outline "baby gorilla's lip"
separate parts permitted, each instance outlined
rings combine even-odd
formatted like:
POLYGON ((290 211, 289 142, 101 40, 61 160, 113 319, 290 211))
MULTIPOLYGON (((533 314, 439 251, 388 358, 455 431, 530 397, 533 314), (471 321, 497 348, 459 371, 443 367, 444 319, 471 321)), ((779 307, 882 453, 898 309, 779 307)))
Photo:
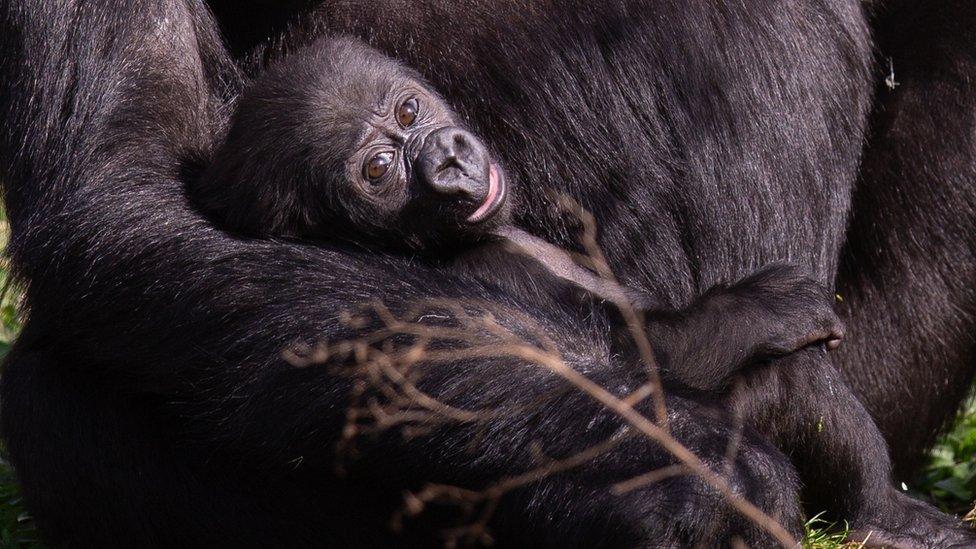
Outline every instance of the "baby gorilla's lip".
POLYGON ((489 167, 489 189, 483 202, 465 221, 473 224, 482 222, 489 218, 497 212, 505 201, 507 188, 506 187, 504 174, 500 172, 496 164, 492 163, 489 167))

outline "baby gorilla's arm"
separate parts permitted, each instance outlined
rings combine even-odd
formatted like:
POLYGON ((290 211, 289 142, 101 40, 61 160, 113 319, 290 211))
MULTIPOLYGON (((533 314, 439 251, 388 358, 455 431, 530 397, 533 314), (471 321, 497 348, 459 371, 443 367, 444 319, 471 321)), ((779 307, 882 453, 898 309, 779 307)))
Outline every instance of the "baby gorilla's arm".
MULTIPOLYGON (((822 285, 806 276, 797 268, 786 265, 770 266, 734 284, 713 287, 689 306, 677 311, 654 309, 640 293, 602 278, 577 264, 565 251, 519 229, 506 227, 495 232, 507 243, 544 266, 549 273, 582 289, 593 297, 618 304, 628 304, 645 313, 647 331, 664 374, 683 385, 702 390, 716 390, 724 387, 731 376, 744 366, 764 358, 786 355, 815 343, 825 342, 829 348, 835 348, 843 335, 843 327, 831 308, 832 298, 822 285)), ((629 334, 621 333, 618 339, 629 342, 629 334)))
POLYGON ((566 251, 520 229, 506 225, 492 232, 503 239, 503 243, 509 245, 512 251, 522 253, 541 263, 551 274, 578 286, 598 298, 620 304, 629 304, 642 309, 642 297, 639 293, 601 277, 581 266, 571 258, 566 251))

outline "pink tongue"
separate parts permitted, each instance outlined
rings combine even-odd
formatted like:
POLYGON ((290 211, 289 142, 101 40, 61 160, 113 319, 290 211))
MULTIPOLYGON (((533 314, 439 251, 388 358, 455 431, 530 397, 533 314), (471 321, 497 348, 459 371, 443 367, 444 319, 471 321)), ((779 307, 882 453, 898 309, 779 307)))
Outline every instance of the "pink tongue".
POLYGON ((497 168, 493 164, 490 166, 489 183, 489 187, 487 195, 484 201, 466 220, 470 222, 477 221, 490 210, 499 191, 497 168))

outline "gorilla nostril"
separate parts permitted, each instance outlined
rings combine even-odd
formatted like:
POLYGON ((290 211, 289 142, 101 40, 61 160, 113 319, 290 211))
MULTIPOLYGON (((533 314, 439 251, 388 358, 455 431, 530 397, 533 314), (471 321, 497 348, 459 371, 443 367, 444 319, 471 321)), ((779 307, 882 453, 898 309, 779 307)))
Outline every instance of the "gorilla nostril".
POLYGON ((451 154, 444 158, 441 163, 437 166, 435 170, 435 174, 439 174, 452 168, 455 168, 463 172, 462 167, 456 155, 451 154))
POLYGON ((488 163, 485 150, 476 137, 458 127, 445 127, 434 131, 426 137, 424 145, 419 153, 420 176, 430 189, 445 197, 452 197, 467 201, 479 201, 486 190, 488 180, 487 167, 488 163))

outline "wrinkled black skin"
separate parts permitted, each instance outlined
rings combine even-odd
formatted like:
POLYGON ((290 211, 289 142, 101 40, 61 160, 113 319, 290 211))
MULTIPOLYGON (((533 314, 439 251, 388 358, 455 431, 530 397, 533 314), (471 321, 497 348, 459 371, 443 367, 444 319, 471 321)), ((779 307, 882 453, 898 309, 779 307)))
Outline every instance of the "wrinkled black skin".
MULTIPOLYGON (((575 368, 616 392, 639 386, 642 372, 607 352, 604 319, 562 314, 557 303, 510 293, 458 274, 348 249, 237 239, 215 229, 192 208, 183 192, 184 159, 206 157, 223 122, 222 103, 237 92, 238 77, 221 52, 210 20, 196 3, 148 2, 64 8, 45 2, 1 6, 2 50, 0 164, 12 229, 12 263, 26 287, 31 318, 7 365, 2 385, 4 433, 31 507, 48 538, 80 544, 335 544, 389 541, 386 523, 402 489, 426 480, 474 484, 528 467, 532 440, 557 457, 613 433, 619 424, 586 398, 534 367, 492 359, 431 370, 423 389, 452 403, 516 408, 545 394, 544 405, 493 420, 488 438, 459 425, 404 442, 392 435, 367 444, 345 480, 329 476, 347 384, 321 369, 293 369, 280 358, 280 349, 295 339, 341 336, 336 318, 341 307, 370 297, 401 303, 427 296, 466 296, 523 311, 545 327, 575 368)), ((497 32, 488 25, 442 25, 447 4, 424 10, 335 10, 333 24, 356 31, 352 16, 402 14, 402 18, 360 23, 428 77, 466 115, 510 168, 538 174, 538 187, 568 190, 597 214, 615 269, 665 303, 682 304, 720 280, 734 280, 770 261, 791 259, 808 267, 825 283, 833 280, 842 244, 863 272, 930 280, 943 293, 936 304, 895 293, 915 315, 900 319, 884 314, 880 292, 849 276, 839 285, 878 314, 857 318, 864 348, 841 363, 851 381, 872 370, 929 381, 944 371, 969 380, 971 331, 949 329, 970 326, 971 234, 971 187, 959 183, 971 161, 963 132, 932 135, 896 118, 921 103, 921 91, 956 97, 954 112, 923 114, 960 120, 972 107, 965 70, 972 42, 941 51, 946 26, 970 32, 968 11, 951 4, 913 37, 918 52, 930 47, 941 71, 915 74, 880 119, 903 129, 875 134, 864 159, 866 167, 889 154, 926 149, 942 172, 914 170, 917 180, 862 173, 853 216, 864 232, 843 232, 871 95, 864 22, 854 5, 829 4, 830 16, 794 20, 773 5, 676 8, 653 14, 583 13, 614 8, 559 6, 560 23, 539 33, 497 32), (897 238, 898 224, 872 222, 873 216, 907 212, 897 219, 919 229, 910 243, 897 238), (604 117, 579 116, 572 99, 587 95, 604 117), (608 43, 625 18, 633 43, 608 43), (487 76, 494 94, 461 93, 487 76), (433 61, 473 67, 478 71, 434 71, 433 61), (932 191, 952 172, 952 197, 932 191), (497 120, 537 120, 515 132, 497 120), (908 328, 921 316, 930 330, 914 337, 908 328), (907 363, 909 356, 932 357, 931 369, 907 363), (605 95, 630 70, 625 93, 605 95), (724 32, 700 32, 715 14, 724 32), (856 262, 858 248, 882 255, 856 262), (523 108, 547 118, 508 116, 523 108), (933 248, 913 262, 912 248, 933 248), (549 64, 525 63, 547 52, 549 64), (946 237, 961 248, 938 248, 946 237), (544 47, 567 39, 569 48, 544 47), (880 253, 871 243, 892 242, 880 253)), ((657 446, 631 438, 599 461, 528 487, 503 500, 492 526, 499 541, 561 545, 684 545, 716 535, 761 546, 769 541, 692 477, 677 477, 617 498, 604 485, 668 462, 657 446)), ((796 479, 785 457, 748 427, 731 473, 736 489, 796 530, 796 479)), ((668 401, 674 434, 713 464, 722 458, 730 431, 725 415, 697 397, 674 390, 668 401)), ((887 428, 923 414, 934 431, 952 405, 920 383, 924 396, 885 424, 887 428)), ((571 242, 570 233, 542 215, 531 228, 556 241, 571 242)), ((547 197, 526 192, 525 225, 547 197)), ((422 541, 432 533, 420 521, 398 542, 422 541)), ((509 14, 530 28, 542 9, 509 14)), ((898 395, 886 382, 874 394, 898 395)), ((835 427, 857 433, 852 419, 835 427)), ((889 22, 905 14, 893 6, 889 22)))

